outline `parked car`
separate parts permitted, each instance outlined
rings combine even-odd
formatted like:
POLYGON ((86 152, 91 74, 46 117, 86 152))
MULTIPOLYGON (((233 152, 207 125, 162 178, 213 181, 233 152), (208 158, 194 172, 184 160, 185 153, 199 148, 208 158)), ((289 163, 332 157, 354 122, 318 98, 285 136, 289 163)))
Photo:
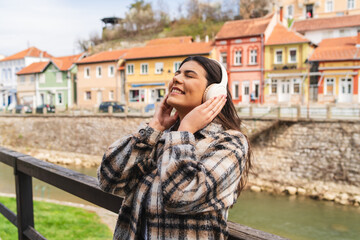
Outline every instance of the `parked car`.
POLYGON ((16 105, 15 108, 15 113, 22 113, 22 109, 24 112, 25 113, 32 113, 32 110, 30 106, 28 105, 16 105))
POLYGON ((43 104, 36 107, 36 113, 43 113, 43 108, 46 108, 47 109, 47 113, 55 113, 55 106, 53 105, 47 104, 43 104))
POLYGON ((119 102, 113 101, 105 101, 107 102, 102 102, 99 106, 99 112, 109 112, 108 108, 110 107, 108 106, 112 106, 113 107, 113 111, 114 113, 119 112, 124 112, 124 104, 120 104, 119 102))

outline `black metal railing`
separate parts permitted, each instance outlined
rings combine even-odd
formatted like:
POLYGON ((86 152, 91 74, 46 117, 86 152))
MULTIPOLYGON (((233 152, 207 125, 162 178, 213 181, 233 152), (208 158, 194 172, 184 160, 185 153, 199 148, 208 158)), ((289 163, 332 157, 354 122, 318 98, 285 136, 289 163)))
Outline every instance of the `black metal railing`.
MULTIPOLYGON (((98 186, 97 179, 65 168, 57 165, 40 160, 30 156, 26 155, 1 147, 0 148, 0 162, 10 166, 14 169, 16 190, 17 214, 14 213, 5 206, 0 203, 0 213, 5 216, 8 220, 18 228, 18 239, 23 240, 40 240, 47 239, 34 229, 33 199, 32 186, 32 177, 36 178, 94 204, 118 214, 122 202, 122 198, 102 191, 98 186)), ((230 235, 229 239, 234 240, 250 239, 265 240, 283 240, 284 238, 268 233, 235 223, 228 222, 230 235)))

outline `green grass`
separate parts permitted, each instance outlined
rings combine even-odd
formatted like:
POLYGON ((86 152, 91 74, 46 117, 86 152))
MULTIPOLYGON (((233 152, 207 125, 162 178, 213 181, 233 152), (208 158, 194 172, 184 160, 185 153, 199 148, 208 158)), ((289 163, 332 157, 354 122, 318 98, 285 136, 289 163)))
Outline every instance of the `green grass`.
MULTIPOLYGON (((38 201, 34 201, 34 213, 35 229, 46 238, 52 240, 77 239, 88 239, 95 240, 112 239, 112 234, 109 228, 101 222, 99 216, 95 213, 79 208, 66 206, 50 203, 38 201)), ((17 228, 11 223, 0 213, 0 240, 14 240, 18 239, 17 232, 17 228)), ((16 214, 16 201, 14 198, 0 197, 0 202, 16 214)))

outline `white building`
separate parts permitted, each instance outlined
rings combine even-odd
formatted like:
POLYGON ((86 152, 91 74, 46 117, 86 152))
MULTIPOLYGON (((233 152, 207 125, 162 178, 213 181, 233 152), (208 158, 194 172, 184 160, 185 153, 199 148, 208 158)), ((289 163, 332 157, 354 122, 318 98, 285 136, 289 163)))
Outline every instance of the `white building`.
POLYGON ((323 39, 343 37, 357 36, 358 30, 360 30, 360 15, 350 15, 346 16, 342 16, 326 18, 315 18, 304 20, 295 21, 292 26, 292 30, 296 31, 304 35, 308 39, 312 42, 316 44, 320 43, 323 39))
POLYGON ((13 107, 16 103, 16 96, 17 78, 16 73, 22 69, 22 68, 27 66, 35 62, 45 61, 49 61, 52 56, 46 52, 40 50, 35 47, 31 47, 27 49, 12 55, 4 58, 0 60, 0 109, 3 109, 7 107, 13 107))

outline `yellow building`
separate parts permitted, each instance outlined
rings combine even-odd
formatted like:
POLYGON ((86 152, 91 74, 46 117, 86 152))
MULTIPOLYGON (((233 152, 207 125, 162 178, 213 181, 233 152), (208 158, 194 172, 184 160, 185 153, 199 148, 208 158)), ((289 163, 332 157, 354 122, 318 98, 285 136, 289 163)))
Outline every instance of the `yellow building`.
POLYGON ((297 20, 312 18, 322 18, 338 16, 352 15, 356 14, 360 14, 360 0, 277 0, 276 3, 277 7, 282 8, 283 20, 290 20, 292 19, 297 20))
POLYGON ((168 91, 168 85, 181 63, 187 56, 194 55, 199 55, 211 58, 214 53, 213 49, 214 47, 212 43, 208 42, 183 42, 185 43, 157 44, 151 44, 144 47, 133 48, 129 50, 124 58, 125 62, 126 88, 127 102, 129 106, 136 107, 141 107, 154 104, 162 99, 168 91))
POLYGON ((264 95, 266 104, 275 104, 279 103, 294 104, 299 104, 307 102, 308 96, 309 81, 308 74, 308 65, 305 63, 312 51, 312 47, 309 40, 305 38, 301 35, 288 29, 281 24, 277 24, 265 44, 265 88, 264 95))
POLYGON ((314 52, 309 60, 319 66, 317 74, 318 78, 318 103, 337 103, 356 104, 360 103, 359 87, 360 65, 360 33, 355 37, 348 37, 325 39, 320 43, 318 47, 314 52))

